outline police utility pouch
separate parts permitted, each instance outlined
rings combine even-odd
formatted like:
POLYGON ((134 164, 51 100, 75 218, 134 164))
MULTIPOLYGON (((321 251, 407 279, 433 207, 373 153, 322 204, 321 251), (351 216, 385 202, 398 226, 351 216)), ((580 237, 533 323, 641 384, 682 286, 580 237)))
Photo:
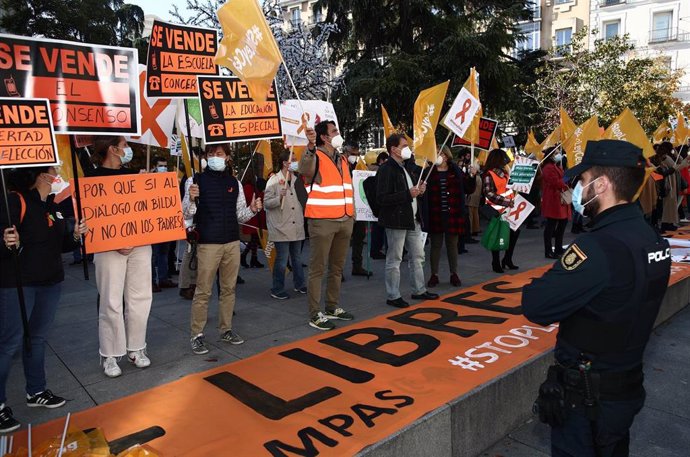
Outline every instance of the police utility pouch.
POLYGON ((559 380, 559 369, 556 365, 552 365, 548 369, 546 382, 542 383, 539 389, 539 394, 533 406, 533 412, 539 415, 539 420, 551 426, 563 426, 567 417, 568 412, 565 397, 565 389, 559 380))

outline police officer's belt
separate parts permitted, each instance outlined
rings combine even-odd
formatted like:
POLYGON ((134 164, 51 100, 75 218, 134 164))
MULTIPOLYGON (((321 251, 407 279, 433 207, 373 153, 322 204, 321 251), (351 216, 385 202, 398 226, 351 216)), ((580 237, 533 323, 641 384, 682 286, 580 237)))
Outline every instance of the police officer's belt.
MULTIPOLYGON (((638 398, 644 394, 643 385, 643 376, 642 363, 636 367, 627 371, 617 372, 601 372, 591 371, 590 374, 592 381, 594 393, 598 400, 609 401, 622 401, 638 398)), ((584 395, 584 382, 582 373, 577 368, 567 368, 556 363, 559 381, 570 395, 568 397, 578 397, 584 395)))

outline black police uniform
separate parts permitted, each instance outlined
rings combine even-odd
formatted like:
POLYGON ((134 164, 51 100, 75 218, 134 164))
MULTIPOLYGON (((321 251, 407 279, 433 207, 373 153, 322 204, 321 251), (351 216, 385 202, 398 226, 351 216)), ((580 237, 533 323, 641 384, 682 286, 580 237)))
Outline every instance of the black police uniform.
MULTIPOLYGON (((643 386, 642 357, 668 285, 671 264, 669 244, 655 233, 645 221, 637 203, 616 205, 599 214, 592 220, 590 232, 580 236, 545 275, 524 287, 522 301, 523 312, 530 321, 543 325, 560 322, 555 351, 556 364, 549 368, 547 381, 541 386, 539 398, 535 404, 543 421, 552 424, 552 455, 585 457, 628 456, 629 430, 635 416, 643 406, 645 395, 643 386)), ((604 140, 588 144, 581 166, 572 169, 568 175, 577 176, 592 165, 644 167, 640 162, 641 150, 626 142, 604 140)))

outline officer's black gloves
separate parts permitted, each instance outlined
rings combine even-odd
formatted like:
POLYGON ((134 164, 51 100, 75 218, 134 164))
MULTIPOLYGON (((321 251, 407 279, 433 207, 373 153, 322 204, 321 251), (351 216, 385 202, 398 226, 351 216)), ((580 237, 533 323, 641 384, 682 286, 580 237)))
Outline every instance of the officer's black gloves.
POLYGON ((551 366, 548 370, 547 380, 541 384, 538 397, 533 406, 533 412, 539 414, 540 421, 551 426, 562 426, 566 418, 565 389, 558 379, 556 366, 551 366))

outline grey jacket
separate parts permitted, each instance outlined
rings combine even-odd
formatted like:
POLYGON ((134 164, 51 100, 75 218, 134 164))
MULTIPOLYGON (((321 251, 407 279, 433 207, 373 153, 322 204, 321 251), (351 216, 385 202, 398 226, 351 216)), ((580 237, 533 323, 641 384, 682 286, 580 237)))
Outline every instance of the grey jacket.
POLYGON ((288 171, 288 179, 289 185, 284 199, 285 201, 281 208, 281 200, 280 191, 285 184, 286 178, 281 171, 270 177, 267 183, 264 198, 264 206, 266 210, 268 232, 270 241, 276 242, 299 241, 305 239, 303 208, 299 200, 295 191, 295 183, 298 178, 292 173, 288 171))

